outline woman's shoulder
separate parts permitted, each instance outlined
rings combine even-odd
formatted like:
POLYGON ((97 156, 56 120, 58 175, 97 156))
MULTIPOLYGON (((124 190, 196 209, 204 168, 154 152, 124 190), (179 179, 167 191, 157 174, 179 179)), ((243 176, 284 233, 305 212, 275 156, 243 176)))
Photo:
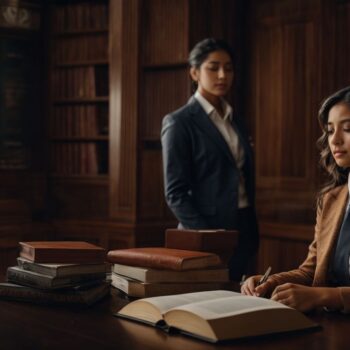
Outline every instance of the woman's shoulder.
POLYGON ((339 185, 329 190, 323 195, 322 200, 323 204, 327 203, 330 200, 332 200, 342 195, 346 196, 348 193, 348 184, 346 183, 347 184, 339 185))
POLYGON ((164 117, 166 118, 179 119, 183 119, 192 114, 193 110, 193 109, 198 103, 193 96, 187 103, 175 110, 169 113, 164 117))

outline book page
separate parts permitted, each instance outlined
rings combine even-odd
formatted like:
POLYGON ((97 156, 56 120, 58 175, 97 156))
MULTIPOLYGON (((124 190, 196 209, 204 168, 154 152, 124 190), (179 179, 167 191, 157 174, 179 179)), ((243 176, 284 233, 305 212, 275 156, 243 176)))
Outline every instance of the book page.
POLYGON ((221 298, 226 298, 241 294, 236 292, 221 290, 216 290, 214 291, 208 291, 202 292, 181 294, 175 295, 156 297, 148 298, 143 300, 148 302, 152 304, 157 307, 162 315, 169 310, 173 308, 199 302, 205 302, 205 303, 209 300, 221 298))
POLYGON ((236 292, 236 295, 227 297, 216 298, 215 300, 209 300, 207 297, 204 301, 190 303, 181 306, 173 307, 172 310, 184 310, 195 314, 207 320, 232 316, 258 310, 278 308, 285 308, 289 309, 289 307, 277 302, 267 299, 250 296, 244 296, 236 292))

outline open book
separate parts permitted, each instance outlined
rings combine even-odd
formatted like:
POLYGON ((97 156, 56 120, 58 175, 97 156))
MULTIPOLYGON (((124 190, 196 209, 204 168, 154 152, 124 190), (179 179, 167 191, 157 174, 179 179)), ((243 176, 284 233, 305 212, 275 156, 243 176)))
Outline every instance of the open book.
POLYGON ((182 333, 211 342, 282 332, 311 328, 317 326, 299 311, 274 301, 267 299, 243 295, 239 293, 222 290, 210 291, 164 296, 141 299, 131 302, 119 311, 116 316, 133 320, 164 328, 176 328, 182 333))

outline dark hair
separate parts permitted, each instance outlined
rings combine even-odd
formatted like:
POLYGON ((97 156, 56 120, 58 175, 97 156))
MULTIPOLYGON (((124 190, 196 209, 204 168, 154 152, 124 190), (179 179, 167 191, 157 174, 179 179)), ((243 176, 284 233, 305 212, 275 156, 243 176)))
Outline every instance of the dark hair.
POLYGON ((219 39, 210 38, 206 38, 195 45, 191 51, 189 55, 188 61, 190 66, 198 69, 204 61, 205 61, 209 54, 215 51, 225 51, 230 57, 233 63, 234 61, 234 55, 232 49, 228 43, 223 40, 219 39))
POLYGON ((322 198, 324 194, 335 187, 346 183, 349 171, 350 169, 339 167, 336 163, 332 155, 329 145, 327 127, 329 112, 332 107, 339 103, 346 103, 350 106, 350 86, 349 86, 336 92, 327 98, 323 103, 318 114, 318 121, 323 132, 321 137, 317 141, 317 145, 320 151, 320 165, 328 174, 330 178, 321 189, 318 196, 318 205, 322 206, 322 198))

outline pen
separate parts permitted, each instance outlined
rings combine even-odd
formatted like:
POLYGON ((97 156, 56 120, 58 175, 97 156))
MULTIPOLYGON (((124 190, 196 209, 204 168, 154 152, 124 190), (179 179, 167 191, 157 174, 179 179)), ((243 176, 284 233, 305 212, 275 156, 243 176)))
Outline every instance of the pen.
POLYGON ((266 282, 271 272, 271 266, 269 266, 264 274, 260 279, 257 285, 259 286, 260 285, 266 282))
POLYGON ((244 275, 243 273, 242 278, 240 282, 240 286, 241 286, 245 283, 246 277, 245 273, 244 275))

